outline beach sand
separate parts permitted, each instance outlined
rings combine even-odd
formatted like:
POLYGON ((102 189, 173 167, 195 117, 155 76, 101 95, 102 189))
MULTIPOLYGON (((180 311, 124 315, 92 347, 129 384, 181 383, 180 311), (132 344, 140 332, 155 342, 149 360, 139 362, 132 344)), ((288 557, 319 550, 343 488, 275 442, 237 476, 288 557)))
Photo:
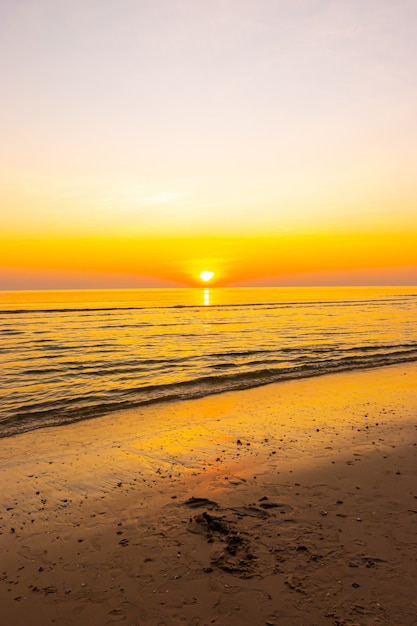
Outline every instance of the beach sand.
POLYGON ((101 626, 122 622, 131 626, 156 625, 286 626, 376 624, 403 626, 417 624, 417 368, 414 363, 399 366, 292 381, 190 401, 160 404, 61 427, 44 429, 0 441, 0 593, 1 623, 10 626, 80 625, 101 626))

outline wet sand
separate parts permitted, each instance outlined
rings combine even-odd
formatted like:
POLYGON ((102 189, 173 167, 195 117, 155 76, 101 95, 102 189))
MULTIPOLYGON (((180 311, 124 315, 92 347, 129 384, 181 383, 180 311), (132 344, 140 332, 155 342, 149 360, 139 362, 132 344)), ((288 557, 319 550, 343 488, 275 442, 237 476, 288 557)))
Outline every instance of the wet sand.
POLYGON ((0 441, 0 590, 1 622, 10 626, 80 625, 99 626, 121 622, 131 626, 158 625, 284 626, 385 624, 407 626, 417 624, 416 580, 417 476, 417 365, 407 365, 293 381, 186 402, 168 403, 57 428, 45 429, 0 441))

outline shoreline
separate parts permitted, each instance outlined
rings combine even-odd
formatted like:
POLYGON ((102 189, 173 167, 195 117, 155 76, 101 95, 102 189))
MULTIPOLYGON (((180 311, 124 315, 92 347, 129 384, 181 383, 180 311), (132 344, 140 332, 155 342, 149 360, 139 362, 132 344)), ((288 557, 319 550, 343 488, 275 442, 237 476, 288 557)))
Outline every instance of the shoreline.
MULTIPOLYGON (((163 396, 158 396, 131 403, 126 402, 126 406, 122 406, 123 402, 104 405, 99 410, 97 406, 85 407, 81 409, 83 416, 72 419, 68 414, 68 410, 62 407, 61 412, 65 411, 65 420, 54 421, 54 417, 49 419, 48 423, 41 423, 37 426, 21 427, 21 430, 16 430, 15 424, 12 431, 7 431, 3 423, 1 424, 0 439, 17 436, 43 429, 65 426, 93 419, 107 418, 115 414, 119 414, 133 411, 138 412, 149 407, 162 407, 169 406, 174 403, 205 399, 209 399, 213 396, 255 389, 292 381, 299 381, 336 374, 353 373, 394 366, 417 364, 415 357, 400 360, 392 359, 386 354, 380 361, 371 364, 351 366, 343 364, 320 369, 316 369, 311 366, 305 366, 305 369, 282 373, 272 374, 268 380, 261 376, 255 384, 255 372, 247 372, 229 376, 229 381, 235 381, 227 387, 210 388, 210 390, 192 392, 188 391, 180 395, 174 394, 163 396), (251 380, 246 383, 241 381, 246 376, 251 380)), ((201 382, 197 379, 193 381, 185 381, 171 384, 174 389, 201 386, 201 382)), ((72 410, 75 415, 79 414, 80 408, 72 410)), ((223 379, 220 375, 212 380, 223 379)), ((23 415, 23 421, 28 420, 27 416, 23 415)), ((55 410, 59 413, 59 409, 55 410)))
POLYGON ((401 364, 384 368, 322 375, 162 405, 150 405, 72 424, 36 430, 1 440, 0 485, 2 489, 0 596, 5 621, 11 626, 46 624, 100 626, 121 621, 131 625, 280 624, 413 624, 417 617, 413 580, 417 574, 414 526, 417 513, 417 464, 416 363, 401 364))

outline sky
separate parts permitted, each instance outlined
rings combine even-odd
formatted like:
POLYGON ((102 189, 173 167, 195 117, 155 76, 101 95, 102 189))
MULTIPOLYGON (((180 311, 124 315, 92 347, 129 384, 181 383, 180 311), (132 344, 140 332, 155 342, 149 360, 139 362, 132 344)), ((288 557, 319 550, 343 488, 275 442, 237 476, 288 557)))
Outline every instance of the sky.
POLYGON ((2 94, 0 125, 0 289, 197 286, 201 270, 214 271, 213 286, 362 284, 417 284, 417 37, 417 4, 416 0, 129 0, 0 0, 0 83, 2 94))

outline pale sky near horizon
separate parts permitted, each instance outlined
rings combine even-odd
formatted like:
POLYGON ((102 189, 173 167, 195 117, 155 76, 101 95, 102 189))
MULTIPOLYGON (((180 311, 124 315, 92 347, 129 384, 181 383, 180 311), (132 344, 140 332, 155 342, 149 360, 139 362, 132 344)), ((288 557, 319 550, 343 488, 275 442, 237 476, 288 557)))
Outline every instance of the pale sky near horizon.
POLYGON ((187 284, 187 274, 218 267, 224 282, 275 284, 324 271, 338 280, 354 281, 355 271, 381 282, 417 282, 417 114, 417 1, 245 0, 0 0, 0 83, 3 95, 0 124, 1 288, 89 284, 114 286, 160 284, 187 284), (351 237, 341 258, 330 250, 329 237, 351 237), (273 251, 281 246, 282 237, 290 239, 299 256, 292 266, 291 255, 273 251), (253 270, 266 237, 270 256, 253 270), (372 259, 366 259, 365 249, 372 250, 372 259))

